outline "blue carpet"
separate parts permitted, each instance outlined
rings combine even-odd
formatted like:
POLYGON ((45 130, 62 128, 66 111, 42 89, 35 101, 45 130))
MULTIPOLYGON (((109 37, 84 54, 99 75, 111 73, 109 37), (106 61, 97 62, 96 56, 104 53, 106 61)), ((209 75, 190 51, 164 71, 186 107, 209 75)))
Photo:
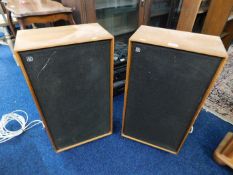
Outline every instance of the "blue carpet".
MULTIPOLYGON (((31 174, 52 175, 57 174, 57 175, 98 174, 141 174, 145 175, 152 174, 175 174, 208 175, 233 174, 232 170, 226 167, 222 167, 215 163, 212 157, 213 152, 221 140, 228 131, 233 131, 233 126, 204 111, 201 112, 198 119, 195 124, 193 134, 190 134, 178 156, 173 155, 147 146, 121 137, 120 135, 123 100, 123 96, 119 96, 114 99, 114 134, 105 138, 70 150, 59 154, 55 153, 50 143, 45 130, 38 126, 30 130, 18 137, 0 145, 0 175, 33 175, 31 174)), ((38 113, 19 67, 17 67, 7 46, 0 46, 0 116, 16 109, 21 109, 27 111, 29 115, 30 121, 39 118, 38 113)))

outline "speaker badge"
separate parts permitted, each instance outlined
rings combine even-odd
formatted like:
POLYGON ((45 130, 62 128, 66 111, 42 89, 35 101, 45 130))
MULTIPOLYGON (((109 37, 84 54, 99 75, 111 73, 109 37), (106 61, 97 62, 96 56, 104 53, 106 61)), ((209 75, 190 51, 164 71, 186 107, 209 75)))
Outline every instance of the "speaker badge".
POLYGON ((135 52, 140 53, 141 52, 141 48, 137 47, 135 48, 135 52))
POLYGON ((33 62, 33 57, 31 56, 27 56, 26 58, 27 62, 33 62))

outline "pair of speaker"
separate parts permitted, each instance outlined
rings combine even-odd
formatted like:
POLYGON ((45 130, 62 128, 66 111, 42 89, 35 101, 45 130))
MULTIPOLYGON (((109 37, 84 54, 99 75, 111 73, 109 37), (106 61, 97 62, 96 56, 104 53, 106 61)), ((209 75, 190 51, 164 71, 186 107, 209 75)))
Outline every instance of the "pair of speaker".
MULTIPOLYGON (((97 23, 18 31, 16 39, 15 53, 25 78, 53 145, 56 151, 60 152, 91 141, 110 135, 113 129, 112 115, 113 111, 113 73, 114 37, 97 23)), ((222 69, 227 58, 227 54, 219 37, 191 33, 145 26, 141 26, 129 40, 128 51, 128 59, 123 118, 122 136, 176 154, 178 153, 210 91, 222 69)))

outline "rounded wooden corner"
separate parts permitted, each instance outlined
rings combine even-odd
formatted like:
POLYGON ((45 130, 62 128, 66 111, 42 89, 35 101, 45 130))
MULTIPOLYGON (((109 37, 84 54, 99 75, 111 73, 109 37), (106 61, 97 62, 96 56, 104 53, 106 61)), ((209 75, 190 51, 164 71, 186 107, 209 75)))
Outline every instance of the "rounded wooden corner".
POLYGON ((226 165, 220 158, 221 156, 216 150, 213 155, 213 159, 220 165, 225 166, 226 165))

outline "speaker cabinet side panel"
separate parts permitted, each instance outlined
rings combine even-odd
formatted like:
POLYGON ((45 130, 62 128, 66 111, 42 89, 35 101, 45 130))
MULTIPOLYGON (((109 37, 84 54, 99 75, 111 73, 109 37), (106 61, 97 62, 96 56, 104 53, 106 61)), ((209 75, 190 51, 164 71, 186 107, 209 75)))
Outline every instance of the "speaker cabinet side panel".
POLYGON ((132 42, 131 51, 132 57, 130 62, 127 86, 127 94, 125 94, 125 111, 123 125, 123 135, 133 139, 155 147, 159 147, 164 150, 174 153, 178 152, 182 142, 188 131, 195 115, 204 96, 220 64, 221 64, 222 58, 205 55, 179 50, 134 42, 132 42))
POLYGON ((77 145, 108 135, 112 132, 111 103, 111 91, 110 89, 112 85, 110 56, 112 58, 111 47, 111 40, 100 41, 73 45, 21 52, 19 54, 30 81, 33 88, 45 121, 49 129, 53 141, 57 151, 69 148, 73 145, 77 145))

